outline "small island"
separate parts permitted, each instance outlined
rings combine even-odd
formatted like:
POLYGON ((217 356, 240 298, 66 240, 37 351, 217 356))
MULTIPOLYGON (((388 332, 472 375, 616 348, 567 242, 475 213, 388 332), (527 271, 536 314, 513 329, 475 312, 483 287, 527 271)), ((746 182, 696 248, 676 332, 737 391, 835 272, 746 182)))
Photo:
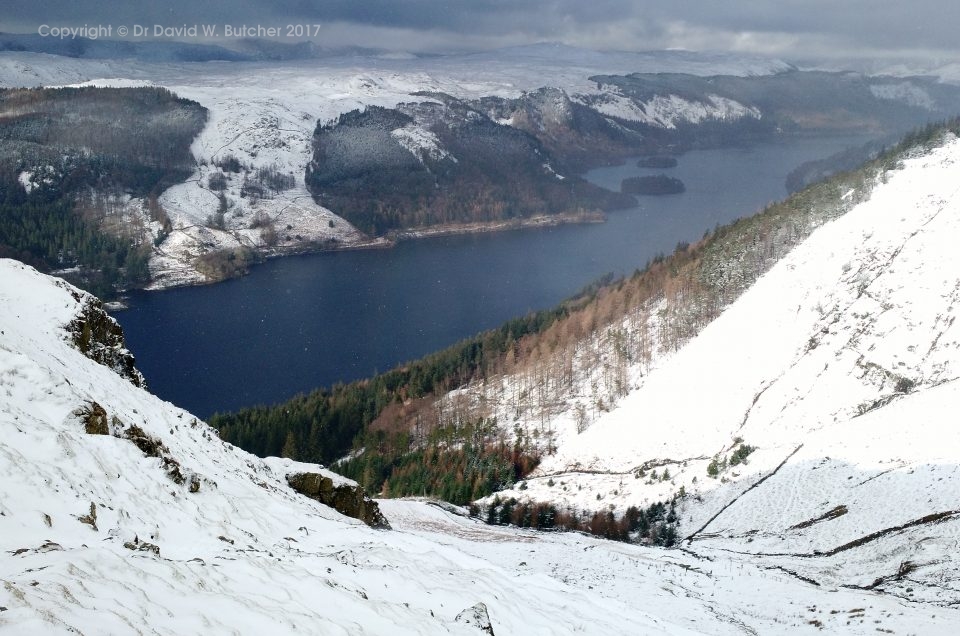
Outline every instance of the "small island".
POLYGON ((675 157, 667 156, 648 156, 640 159, 637 163, 638 167, 645 168, 662 169, 675 168, 679 163, 675 157))
POLYGON ((643 195, 664 195, 681 193, 685 191, 685 187, 682 181, 664 174, 652 176, 637 176, 624 179, 621 184, 621 192, 626 194, 643 195))

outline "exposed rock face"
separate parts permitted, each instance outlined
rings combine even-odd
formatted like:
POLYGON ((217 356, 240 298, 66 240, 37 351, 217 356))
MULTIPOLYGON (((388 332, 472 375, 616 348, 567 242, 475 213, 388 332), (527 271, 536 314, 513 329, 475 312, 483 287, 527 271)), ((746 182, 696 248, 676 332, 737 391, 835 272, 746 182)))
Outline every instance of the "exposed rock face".
POLYGON ((320 502, 335 509, 342 514, 358 519, 370 526, 376 528, 389 529, 390 525, 381 513, 376 502, 370 499, 359 485, 349 484, 335 485, 331 478, 317 473, 299 473, 286 476, 288 484, 297 492, 320 502))
POLYGON ((121 327, 103 308, 102 303, 94 297, 71 291, 75 299, 83 304, 81 311, 67 326, 71 341, 85 356, 113 370, 136 386, 146 389, 146 383, 141 373, 136 369, 134 356, 126 347, 121 327))
POLYGON ((460 612, 455 618, 455 622, 477 627, 479 631, 494 636, 494 631, 491 623, 486 605, 481 602, 460 612))
POLYGON ((107 413, 104 408, 94 400, 87 406, 77 410, 76 414, 84 424, 86 434, 99 435, 110 435, 107 413))

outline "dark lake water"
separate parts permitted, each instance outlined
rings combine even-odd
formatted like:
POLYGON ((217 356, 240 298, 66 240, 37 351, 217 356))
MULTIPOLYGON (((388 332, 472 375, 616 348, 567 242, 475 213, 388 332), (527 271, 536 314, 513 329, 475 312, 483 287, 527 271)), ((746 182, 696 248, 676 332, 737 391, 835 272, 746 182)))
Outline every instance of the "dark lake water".
POLYGON ((670 252, 678 242, 698 239, 706 229, 751 213, 786 195, 784 177, 804 161, 821 158, 866 140, 846 137, 797 140, 748 148, 695 151, 681 156, 677 168, 666 170, 640 169, 633 160, 622 166, 596 169, 587 178, 615 190, 625 176, 665 172, 685 181, 685 194, 642 198, 638 208, 611 213, 606 223, 419 240, 401 243, 395 249, 317 254, 276 259, 253 269, 249 276, 216 285, 134 294, 129 309, 116 314, 152 392, 203 417, 240 407, 281 401, 299 392, 367 376, 441 348, 529 311, 551 307, 606 273, 629 274, 659 252, 670 252))

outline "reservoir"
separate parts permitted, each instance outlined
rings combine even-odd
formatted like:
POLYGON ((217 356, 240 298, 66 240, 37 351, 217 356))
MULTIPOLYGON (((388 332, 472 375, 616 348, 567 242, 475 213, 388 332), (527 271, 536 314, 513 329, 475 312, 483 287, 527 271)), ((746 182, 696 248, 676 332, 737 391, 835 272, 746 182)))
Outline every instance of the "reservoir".
POLYGON ((825 158, 866 138, 804 138, 749 147, 692 151, 679 157, 678 167, 663 170, 638 168, 635 160, 589 172, 588 180, 617 191, 623 178, 664 173, 683 180, 685 193, 639 197, 638 207, 609 213, 605 223, 433 238, 401 242, 394 249, 338 252, 279 258, 253 268, 248 276, 214 285, 132 294, 129 309, 115 314, 152 392, 204 418, 215 412, 279 402, 299 392, 362 378, 447 346, 517 316, 555 305, 606 273, 629 274, 659 253, 670 253, 679 241, 693 242, 711 228, 751 214, 787 194, 783 180, 790 171, 805 161, 825 158))

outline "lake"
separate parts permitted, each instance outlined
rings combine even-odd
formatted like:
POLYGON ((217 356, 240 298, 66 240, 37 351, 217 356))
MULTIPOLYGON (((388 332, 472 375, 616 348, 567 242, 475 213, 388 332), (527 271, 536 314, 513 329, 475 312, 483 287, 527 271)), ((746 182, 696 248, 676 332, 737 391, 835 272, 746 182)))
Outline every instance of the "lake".
POLYGON ((610 213, 606 223, 434 238, 402 242, 393 249, 326 253, 275 259, 254 268, 248 276, 214 285, 132 294, 130 308, 115 314, 152 392, 205 418, 214 412, 281 401, 301 391, 362 378, 439 349, 529 311, 552 307, 608 272, 627 275, 660 252, 670 253, 678 242, 698 240, 707 229, 751 213, 786 196, 785 175, 804 161, 822 158, 867 139, 846 137, 803 139, 751 147, 694 151, 681 156, 677 168, 662 170, 637 168, 635 159, 622 166, 595 169, 586 176, 594 182, 617 191, 624 177, 665 173, 681 179, 687 188, 683 194, 641 198, 637 208, 610 213))

